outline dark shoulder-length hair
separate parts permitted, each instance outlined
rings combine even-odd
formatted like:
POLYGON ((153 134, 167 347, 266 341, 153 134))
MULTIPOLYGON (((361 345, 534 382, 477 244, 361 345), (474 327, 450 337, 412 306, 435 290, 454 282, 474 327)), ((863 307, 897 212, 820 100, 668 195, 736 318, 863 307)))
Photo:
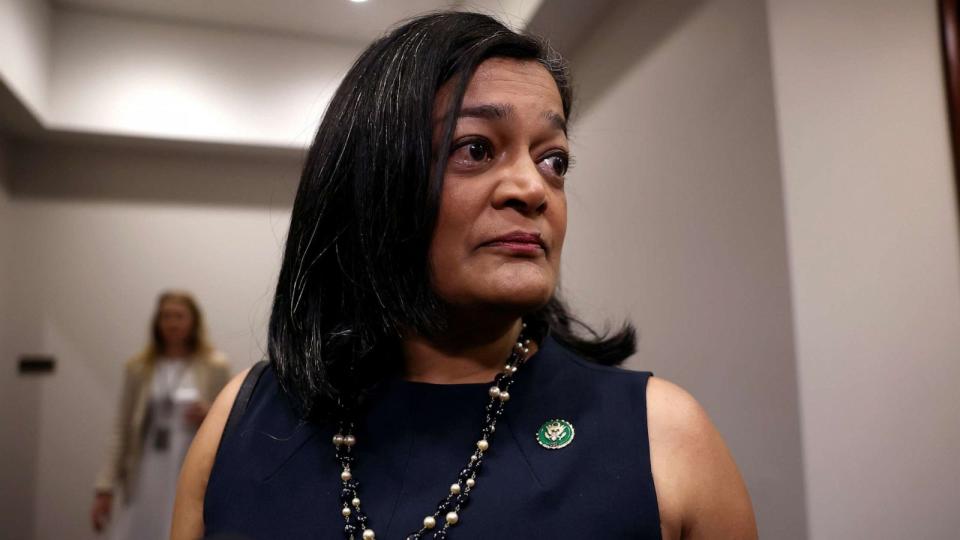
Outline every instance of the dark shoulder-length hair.
MULTIPOLYGON (((483 60, 493 57, 538 61, 552 74, 560 93, 565 117, 570 115, 572 93, 565 62, 541 40, 512 31, 491 17, 475 13, 439 12, 412 19, 371 44, 356 60, 332 98, 307 156, 293 209, 269 325, 268 347, 270 359, 282 386, 306 417, 325 416, 339 406, 354 407, 366 392, 401 364, 399 342, 401 331, 412 330, 430 336, 444 331, 444 305, 431 288, 428 251, 437 215, 446 162, 457 115, 447 113, 437 147, 433 148, 434 105, 439 87, 450 80, 453 90, 450 111, 458 111, 472 73, 483 60)), ((617 365, 635 351, 635 331, 628 322, 614 335, 600 335, 573 317, 556 295, 544 306, 525 317, 529 329, 540 338, 548 332, 560 343, 600 364, 617 365)))

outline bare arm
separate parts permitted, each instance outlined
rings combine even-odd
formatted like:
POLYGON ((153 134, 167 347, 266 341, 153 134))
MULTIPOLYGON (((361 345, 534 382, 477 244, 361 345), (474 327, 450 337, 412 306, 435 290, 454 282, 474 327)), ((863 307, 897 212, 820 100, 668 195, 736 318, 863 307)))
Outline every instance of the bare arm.
POLYGON ((722 438, 699 403, 688 393, 678 386, 659 378, 650 378, 647 391, 648 417, 652 467, 661 517, 661 526, 665 540, 699 540, 719 538, 734 540, 755 540, 757 536, 755 520, 748 492, 735 463, 722 438))
POLYGON ((106 527, 112 511, 115 488, 121 481, 124 473, 123 468, 129 450, 127 446, 137 386, 129 361, 124 367, 124 375, 121 396, 108 447, 106 461, 98 474, 95 485, 95 496, 91 512, 91 519, 94 530, 99 533, 106 527))
POLYGON ((199 429, 187 454, 179 476, 171 533, 171 540, 193 540, 204 537, 203 505, 206 488, 224 427, 238 392, 249 369, 236 376, 224 387, 214 402, 199 429))

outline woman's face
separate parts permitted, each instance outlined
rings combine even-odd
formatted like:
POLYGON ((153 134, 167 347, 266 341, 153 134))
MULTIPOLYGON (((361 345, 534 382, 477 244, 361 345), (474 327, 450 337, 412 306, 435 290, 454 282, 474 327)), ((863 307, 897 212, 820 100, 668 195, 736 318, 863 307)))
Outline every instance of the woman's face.
POLYGON ((158 322, 160 331, 160 335, 165 346, 182 346, 187 343, 194 325, 194 318, 188 305, 180 300, 170 299, 162 302, 160 306, 158 322))
MULTIPOLYGON (((566 226, 566 203, 563 180, 570 157, 561 98, 553 78, 539 62, 494 58, 480 64, 468 86, 458 117, 445 173, 439 213, 429 255, 434 289, 455 311, 471 313, 479 309, 513 313, 528 312, 545 304, 551 298, 558 280, 560 259, 566 226)), ((440 137, 453 83, 449 82, 438 91, 434 130, 436 143, 440 137)))

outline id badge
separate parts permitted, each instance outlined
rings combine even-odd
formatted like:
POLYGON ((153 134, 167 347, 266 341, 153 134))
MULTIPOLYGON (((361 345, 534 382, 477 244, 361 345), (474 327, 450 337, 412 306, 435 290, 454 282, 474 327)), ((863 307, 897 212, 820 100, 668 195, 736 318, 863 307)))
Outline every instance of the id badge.
POLYGON ((159 407, 161 415, 168 419, 173 413, 174 407, 174 401, 172 397, 168 395, 163 397, 160 401, 160 407, 159 407))
POLYGON ((169 448, 170 440, 170 432, 169 428, 163 427, 164 428, 159 428, 154 432, 153 445, 156 450, 165 451, 169 448))

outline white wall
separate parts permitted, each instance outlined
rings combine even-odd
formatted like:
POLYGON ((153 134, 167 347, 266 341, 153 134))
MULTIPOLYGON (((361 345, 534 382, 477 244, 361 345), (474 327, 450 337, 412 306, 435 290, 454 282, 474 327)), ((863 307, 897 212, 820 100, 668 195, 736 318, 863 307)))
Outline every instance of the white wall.
POLYGON ((0 83, 6 83, 26 106, 36 115, 43 113, 46 109, 47 79, 49 64, 49 26, 50 10, 46 0, 0 0, 0 83))
POLYGON ((765 9, 763 0, 642 2, 618 1, 573 56, 574 82, 578 82, 580 113, 572 125, 573 151, 577 162, 567 183, 570 213, 563 282, 569 298, 593 321, 630 316, 640 331, 639 353, 628 365, 650 370, 687 388, 701 401, 725 437, 744 475, 755 504, 761 537, 781 540, 805 538, 803 480, 786 243, 765 9))
POLYGON ((311 140, 320 117, 335 88, 360 50, 359 46, 269 34, 63 9, 54 11, 48 126, 55 130, 278 147, 305 147, 311 140))
POLYGON ((9 145, 0 139, 0 425, 3 429, 0 438, 0 487, 0 529, 6 539, 32 539, 34 479, 36 448, 35 428, 37 419, 36 378, 19 377, 16 370, 18 347, 29 338, 29 334, 18 334, 21 313, 13 304, 13 298, 18 282, 14 280, 13 265, 18 255, 13 249, 14 206, 8 189, 9 183, 7 163, 10 156, 9 145))
MULTIPOLYGON (((149 318, 157 292, 169 287, 182 287, 196 292, 205 309, 214 343, 227 353, 235 372, 260 359, 275 273, 278 267, 299 169, 299 159, 267 159, 237 155, 210 156, 202 154, 126 148, 43 146, 18 144, 11 151, 12 198, 7 207, 13 224, 14 280, 17 285, 10 305, 18 315, 15 331, 26 337, 18 341, 16 353, 46 353, 57 357, 57 372, 51 376, 14 382, 17 388, 28 388, 36 410, 31 429, 20 432, 30 437, 35 463, 24 463, 32 473, 35 535, 10 538, 62 539, 94 538, 88 518, 94 475, 101 463, 120 388, 122 362, 145 345, 149 318)), ((18 466, 4 458, 3 471, 18 466)), ((5 423, 4 436, 13 435, 5 423)))
POLYGON ((960 277, 956 208, 946 117, 936 7, 934 0, 821 0, 815 1, 769 0, 769 10, 791 255, 810 532, 813 539, 955 538, 960 527, 960 391, 960 277))
POLYGON ((543 0, 463 0, 455 9, 485 13, 497 18, 502 22, 517 31, 522 31, 527 25, 544 3, 543 0))

